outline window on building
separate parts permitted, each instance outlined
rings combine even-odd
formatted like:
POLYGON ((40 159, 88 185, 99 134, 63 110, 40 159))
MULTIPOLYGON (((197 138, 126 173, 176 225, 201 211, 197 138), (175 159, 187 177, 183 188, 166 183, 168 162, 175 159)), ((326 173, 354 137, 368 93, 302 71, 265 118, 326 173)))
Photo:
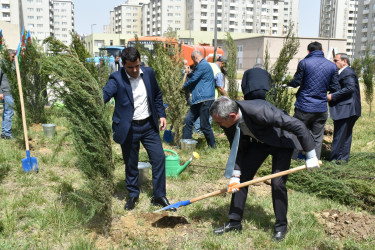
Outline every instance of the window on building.
POLYGON ((36 8, 36 12, 42 12, 43 10, 43 8, 36 8))
POLYGON ((43 28, 43 24, 37 24, 38 29, 39 28, 43 28))
POLYGON ((30 12, 34 12, 34 8, 27 8, 27 11, 30 12))
POLYGON ((32 20, 34 19, 34 16, 27 16, 27 19, 32 20))
POLYGON ((28 28, 33 28, 34 26, 34 24, 28 24, 28 28))
POLYGON ((37 16, 37 20, 43 20, 43 16, 37 16))

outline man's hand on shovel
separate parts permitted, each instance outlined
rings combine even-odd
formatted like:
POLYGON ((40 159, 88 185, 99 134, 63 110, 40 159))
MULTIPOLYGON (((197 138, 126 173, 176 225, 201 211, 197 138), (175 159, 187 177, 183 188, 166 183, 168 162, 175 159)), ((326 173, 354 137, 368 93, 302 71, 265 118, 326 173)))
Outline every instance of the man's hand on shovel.
POLYGON ((231 193, 235 193, 235 192, 239 191, 239 189, 241 188, 237 187, 240 183, 241 170, 234 170, 231 178, 227 186, 227 192, 231 193))

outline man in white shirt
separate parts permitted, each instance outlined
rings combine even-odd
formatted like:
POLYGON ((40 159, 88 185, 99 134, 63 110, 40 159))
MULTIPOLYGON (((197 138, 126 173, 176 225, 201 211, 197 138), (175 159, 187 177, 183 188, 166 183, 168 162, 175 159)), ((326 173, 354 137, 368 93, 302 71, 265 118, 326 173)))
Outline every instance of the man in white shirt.
MULTIPOLYGON (((126 185, 129 195, 129 197, 124 207, 125 210, 132 210, 138 200, 140 191, 138 184, 139 173, 138 166, 140 143, 141 141, 148 154, 152 169, 153 195, 151 204, 164 207, 170 205, 166 197, 165 157, 160 138, 158 119, 160 122, 160 130, 166 129, 166 115, 163 103, 161 91, 156 80, 153 69, 148 67, 141 67, 140 56, 139 51, 132 46, 123 50, 121 57, 122 63, 124 67, 110 75, 107 85, 103 89, 103 94, 104 102, 108 102, 113 97, 115 100, 115 109, 113 115, 113 137, 115 142, 121 144, 122 152, 125 164, 126 185)), ((169 210, 177 210, 174 208, 169 210)))

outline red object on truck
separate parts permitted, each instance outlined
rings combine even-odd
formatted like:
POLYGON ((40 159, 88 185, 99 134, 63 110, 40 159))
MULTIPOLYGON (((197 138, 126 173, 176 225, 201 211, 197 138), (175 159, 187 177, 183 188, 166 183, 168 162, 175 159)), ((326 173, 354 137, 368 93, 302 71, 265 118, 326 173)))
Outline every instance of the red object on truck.
MULTIPOLYGON (((179 50, 182 54, 184 59, 188 60, 188 65, 192 66, 194 63, 191 57, 191 53, 196 50, 198 50, 202 52, 204 58, 209 62, 213 62, 214 50, 214 46, 210 46, 209 44, 189 45, 185 44, 179 42, 175 39, 157 36, 147 36, 143 37, 138 37, 138 42, 143 45, 146 49, 151 50, 153 49, 155 43, 159 42, 167 44, 166 46, 170 44, 174 46, 179 46, 179 50)), ((128 47, 134 47, 136 43, 136 38, 132 38, 128 40, 128 47)), ((217 47, 216 56, 223 56, 224 52, 221 47, 217 47)))

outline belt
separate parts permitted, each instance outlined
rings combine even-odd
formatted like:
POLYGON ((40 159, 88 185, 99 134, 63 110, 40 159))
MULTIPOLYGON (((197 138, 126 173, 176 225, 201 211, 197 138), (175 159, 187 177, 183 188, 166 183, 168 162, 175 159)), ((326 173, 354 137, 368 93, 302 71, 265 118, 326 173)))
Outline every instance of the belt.
POLYGON ((147 117, 147 118, 140 120, 132 120, 132 123, 134 123, 138 125, 143 125, 148 121, 150 117, 147 117))

